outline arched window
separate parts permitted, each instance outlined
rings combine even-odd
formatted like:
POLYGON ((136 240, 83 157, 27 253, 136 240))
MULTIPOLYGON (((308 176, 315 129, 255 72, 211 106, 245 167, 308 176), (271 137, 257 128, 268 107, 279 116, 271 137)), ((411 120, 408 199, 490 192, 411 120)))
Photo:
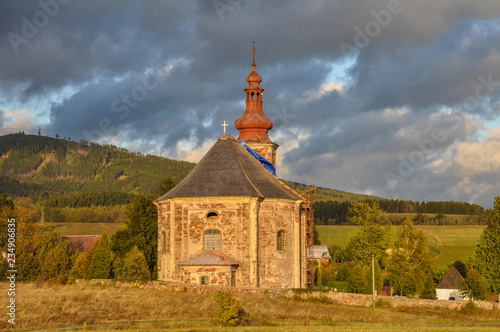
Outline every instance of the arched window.
POLYGON ((251 94, 251 99, 253 102, 255 94, 253 91, 251 94))
POLYGON ((282 251, 286 249, 286 234, 285 230, 281 230, 277 232, 277 250, 282 251))
POLYGON ((165 253, 167 252, 167 242, 166 233, 164 230, 162 233, 162 252, 165 253))
POLYGON ((204 249, 207 250, 220 250, 221 248, 221 234, 219 230, 215 230, 211 229, 213 230, 206 230, 204 233, 204 249))

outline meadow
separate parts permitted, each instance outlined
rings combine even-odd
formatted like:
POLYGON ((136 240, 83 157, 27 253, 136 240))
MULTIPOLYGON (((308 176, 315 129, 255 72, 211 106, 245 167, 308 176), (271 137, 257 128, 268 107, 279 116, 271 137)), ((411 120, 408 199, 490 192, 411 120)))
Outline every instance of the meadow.
MULTIPOLYGON (((473 254, 476 243, 485 227, 485 225, 441 225, 439 226, 415 226, 419 229, 423 230, 427 237, 429 245, 439 250, 440 253, 434 257, 435 268, 439 269, 444 266, 457 260, 461 260, 464 262, 473 254)), ((350 237, 355 233, 358 226, 330 226, 318 225, 317 228, 321 242, 326 245, 333 244, 337 244, 346 245, 350 237)), ((394 226, 396 235, 398 230, 399 226, 394 226)))
POLYGON ((101 235, 105 230, 110 238, 124 223, 47 223, 47 225, 55 226, 57 231, 61 233, 61 235, 101 235))
MULTIPOLYGON (((16 326, 7 323, 6 319, 0 320, 0 330, 14 330, 53 329, 68 327, 92 330, 130 329, 155 330, 170 328, 194 331, 223 331, 212 324, 211 317, 217 306, 211 294, 180 291, 155 290, 147 288, 88 285, 52 285, 48 283, 17 283, 16 288, 16 326)), ((224 330, 259 331, 363 331, 367 330, 390 331, 402 331, 410 329, 417 329, 423 331, 472 331, 498 327, 500 323, 500 311, 478 309, 472 313, 462 310, 439 308, 411 307, 358 307, 337 304, 319 299, 311 300, 241 296, 236 296, 247 316, 245 322, 248 326, 224 330)), ((7 303, 7 292, 2 291, 2 302, 7 303)), ((0 288, 6 291, 8 284, 2 281, 0 288)))

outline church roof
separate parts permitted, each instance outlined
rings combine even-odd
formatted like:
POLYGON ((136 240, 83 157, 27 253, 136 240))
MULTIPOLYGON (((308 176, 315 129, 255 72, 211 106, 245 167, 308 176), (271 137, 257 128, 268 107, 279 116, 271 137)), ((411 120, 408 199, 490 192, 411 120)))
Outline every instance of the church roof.
POLYGON ((444 278, 439 285, 436 286, 436 289, 458 289, 460 285, 460 281, 465 280, 462 276, 454 266, 452 266, 444 278))
POLYGON ((228 257, 221 254, 214 252, 210 251, 201 254, 195 257, 178 264, 184 266, 209 266, 207 265, 230 266, 239 265, 239 263, 233 260, 228 257))
POLYGON ((161 201, 167 198, 180 197, 206 197, 229 196, 246 196, 298 200, 305 200, 267 170, 234 138, 224 133, 189 174, 176 186, 167 193, 155 201, 161 201))

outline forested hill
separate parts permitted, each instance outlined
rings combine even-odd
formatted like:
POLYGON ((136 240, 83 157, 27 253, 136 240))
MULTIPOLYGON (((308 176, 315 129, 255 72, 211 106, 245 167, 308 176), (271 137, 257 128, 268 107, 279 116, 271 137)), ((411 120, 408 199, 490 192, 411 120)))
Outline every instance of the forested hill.
MULTIPOLYGON (((0 136, 0 193, 6 193, 12 197, 30 197, 35 202, 52 208, 82 208, 94 206, 116 206, 130 203, 135 195, 161 195, 160 184, 167 179, 172 183, 176 183, 183 179, 196 164, 193 163, 133 152, 111 145, 101 145, 85 141, 75 142, 68 140, 20 133, 0 136)), ((317 222, 325 224, 346 222, 349 207, 356 201, 377 201, 384 211, 396 213, 422 213, 483 214, 485 209, 475 204, 456 202, 418 202, 398 200, 387 200, 377 197, 350 193, 337 190, 318 187, 314 196, 317 222)), ((283 181, 300 194, 312 187, 297 183, 283 181)), ((73 210, 68 215, 75 214, 73 210)))
MULTIPOLYGON (((63 206, 78 207, 96 205, 112 205, 128 203, 134 194, 164 194, 159 192, 159 184, 169 176, 176 182, 182 180, 195 165, 194 163, 179 161, 151 155, 146 155, 110 145, 101 145, 84 141, 76 142, 43 136, 20 134, 0 136, 0 192, 6 193, 13 197, 27 196, 36 201, 45 201, 47 206, 63 206)), ((315 200, 353 201, 378 198, 372 196, 362 195, 324 188, 317 188, 315 200)), ((284 181, 299 193, 304 192, 308 187, 302 184, 284 181)))
POLYGON ((123 201, 124 196, 115 194, 119 192, 133 194, 159 194, 159 183, 166 178, 171 177, 176 181, 180 181, 195 165, 194 163, 179 161, 151 155, 143 155, 137 152, 130 152, 125 149, 110 145, 101 145, 84 141, 77 142, 42 136, 20 134, 0 136, 0 192, 8 194, 13 197, 28 196, 36 201, 45 200, 53 200, 62 196, 90 193, 108 193, 118 201, 123 201))

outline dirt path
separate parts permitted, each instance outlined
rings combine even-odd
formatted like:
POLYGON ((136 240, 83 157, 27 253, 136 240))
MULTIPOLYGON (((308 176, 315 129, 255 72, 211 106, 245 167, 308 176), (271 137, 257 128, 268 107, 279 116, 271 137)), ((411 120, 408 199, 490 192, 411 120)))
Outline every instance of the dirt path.
POLYGON ((442 245, 442 242, 440 238, 434 234, 429 231, 425 230, 423 230, 424 232, 434 239, 437 243, 437 245, 442 245))

